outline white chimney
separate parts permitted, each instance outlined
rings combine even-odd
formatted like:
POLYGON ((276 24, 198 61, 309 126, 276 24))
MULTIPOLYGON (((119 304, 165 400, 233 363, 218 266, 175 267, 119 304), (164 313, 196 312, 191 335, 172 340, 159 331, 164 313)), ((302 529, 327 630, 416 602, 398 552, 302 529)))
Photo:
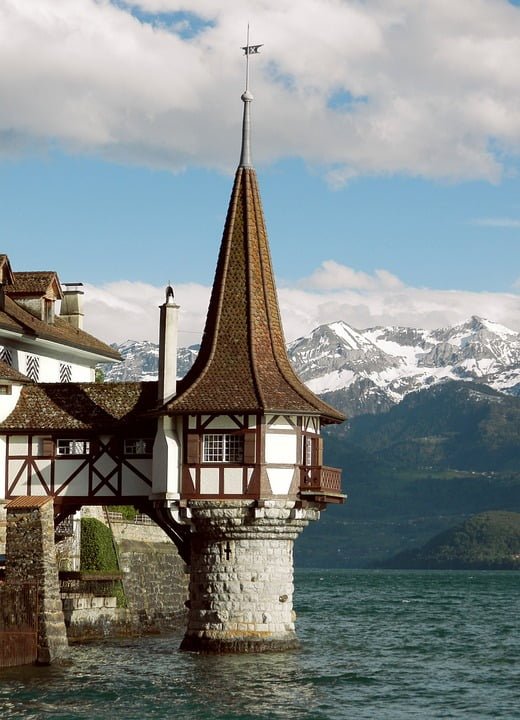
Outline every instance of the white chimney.
POLYGON ((166 289, 166 302, 160 306, 159 360, 158 385, 158 399, 161 403, 165 403, 175 396, 176 392, 177 376, 178 318, 179 307, 174 300, 174 293, 172 288, 169 284, 166 289))

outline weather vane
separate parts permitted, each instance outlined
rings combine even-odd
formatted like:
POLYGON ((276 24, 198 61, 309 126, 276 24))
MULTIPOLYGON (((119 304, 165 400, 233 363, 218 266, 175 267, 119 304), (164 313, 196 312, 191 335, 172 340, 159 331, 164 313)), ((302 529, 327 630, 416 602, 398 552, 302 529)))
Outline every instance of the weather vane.
POLYGON ((245 91, 248 92, 249 84, 249 55, 254 54, 258 54, 260 49, 264 44, 254 45, 250 45, 249 40, 249 23, 247 26, 247 37, 246 46, 240 48, 243 50, 246 57, 246 80, 245 91))

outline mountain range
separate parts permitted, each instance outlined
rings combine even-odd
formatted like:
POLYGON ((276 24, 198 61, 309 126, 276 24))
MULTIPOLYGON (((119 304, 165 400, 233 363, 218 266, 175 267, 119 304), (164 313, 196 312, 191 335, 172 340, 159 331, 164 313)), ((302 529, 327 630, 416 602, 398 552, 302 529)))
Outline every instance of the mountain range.
MULTIPOLYGON (((452 327, 428 330, 394 326, 356 330, 342 320, 317 327, 308 335, 288 344, 289 357, 298 375, 311 389, 350 417, 367 413, 373 414, 383 412, 400 403, 407 394, 451 380, 476 381, 506 394, 520 395, 520 334, 497 323, 473 315, 467 322, 452 327)), ((123 362, 103 366, 106 381, 141 380, 157 379, 158 346, 151 341, 129 341, 113 346, 122 354, 123 362)), ((195 359, 199 346, 194 345, 178 351, 178 376, 183 377, 195 359)))
MULTIPOLYGON (((502 325, 474 316, 466 322, 453 327, 430 330, 399 327, 382 327, 358 330, 341 321, 318 327, 312 333, 289 344, 288 354, 298 375, 317 393, 348 415, 348 422, 326 429, 325 464, 343 469, 343 485, 349 501, 343 506, 329 506, 320 523, 312 523, 295 546, 295 564, 317 567, 362 567, 387 560, 398 552, 410 552, 436 535, 466 521, 472 514, 493 511, 520 512, 520 335, 502 325)), ((158 347, 149 341, 128 341, 116 347, 124 361, 103 367, 106 381, 157 379, 158 347)), ((198 345, 178 350, 178 375, 183 376, 196 358, 198 345)))

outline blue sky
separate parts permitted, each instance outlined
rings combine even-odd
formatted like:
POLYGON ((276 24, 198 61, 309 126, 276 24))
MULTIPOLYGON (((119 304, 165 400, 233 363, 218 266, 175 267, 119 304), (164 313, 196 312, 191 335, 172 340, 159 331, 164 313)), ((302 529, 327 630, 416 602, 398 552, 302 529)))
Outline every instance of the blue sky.
POLYGON ((41 0, 31 10, 23 0, 7 0, 0 9, 0 233, 14 270, 57 269, 62 281, 83 281, 86 285, 87 328, 109 341, 137 338, 156 339, 156 311, 166 282, 173 282, 183 313, 181 342, 194 342, 201 330, 239 150, 244 64, 240 51, 248 20, 252 23, 252 42, 264 42, 261 55, 252 57, 253 153, 259 179, 287 336, 289 340, 323 322, 341 319, 357 327, 391 323, 430 327, 453 324, 475 313, 520 330, 520 9, 506 0, 432 0, 427 4, 396 0, 378 0, 365 4, 347 0, 254 0, 218 9, 213 1, 142 0, 130 3, 87 0, 41 0))

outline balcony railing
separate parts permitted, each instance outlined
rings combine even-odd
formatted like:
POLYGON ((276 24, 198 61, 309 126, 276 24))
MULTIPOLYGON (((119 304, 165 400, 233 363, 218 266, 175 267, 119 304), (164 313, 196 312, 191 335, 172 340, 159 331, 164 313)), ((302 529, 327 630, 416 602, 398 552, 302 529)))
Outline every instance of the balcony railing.
POLYGON ((341 469, 324 466, 301 466, 300 489, 302 491, 324 494, 329 493, 341 493, 341 469))

